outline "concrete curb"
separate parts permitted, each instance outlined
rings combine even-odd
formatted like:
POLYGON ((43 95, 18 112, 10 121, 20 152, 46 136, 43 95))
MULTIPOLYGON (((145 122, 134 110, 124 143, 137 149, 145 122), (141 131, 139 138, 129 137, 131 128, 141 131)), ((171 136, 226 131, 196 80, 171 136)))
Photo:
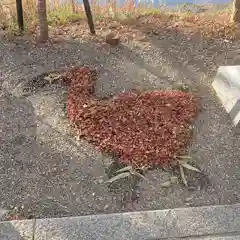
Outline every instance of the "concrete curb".
POLYGON ((182 238, 192 240, 196 239, 209 240, 235 240, 240 239, 240 203, 233 205, 228 205, 210 206, 187 208, 183 208, 163 210, 109 214, 60 218, 4 222, 0 222, 0 239, 23 240, 51 240, 63 239, 75 240, 79 239, 83 240, 87 239, 100 240, 122 240, 161 239, 177 239, 182 238))

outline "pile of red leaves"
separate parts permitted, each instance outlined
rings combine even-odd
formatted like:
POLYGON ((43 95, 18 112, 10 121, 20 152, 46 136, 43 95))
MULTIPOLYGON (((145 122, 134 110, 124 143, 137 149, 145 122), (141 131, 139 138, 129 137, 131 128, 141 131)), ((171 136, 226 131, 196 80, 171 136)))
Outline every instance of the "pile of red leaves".
POLYGON ((126 164, 132 164, 136 166, 153 166, 167 164, 176 156, 183 153, 191 137, 191 133, 190 126, 194 119, 197 113, 197 102, 194 96, 190 93, 178 91, 170 91, 134 92, 125 92, 107 100, 101 100, 97 99, 93 96, 95 79, 93 72, 85 67, 71 70, 65 73, 64 78, 69 85, 69 91, 67 103, 67 113, 71 122, 77 129, 80 136, 95 143, 102 151, 113 152, 119 156, 119 160, 126 164))

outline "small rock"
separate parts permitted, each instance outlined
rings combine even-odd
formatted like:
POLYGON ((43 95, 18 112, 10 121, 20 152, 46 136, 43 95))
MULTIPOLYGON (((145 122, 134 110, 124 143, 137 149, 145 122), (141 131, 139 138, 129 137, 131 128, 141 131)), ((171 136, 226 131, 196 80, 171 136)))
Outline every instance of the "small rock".
POLYGON ((177 184, 178 182, 178 177, 174 176, 173 175, 170 179, 172 180, 170 180, 172 184, 177 184))
POLYGON ((197 190, 197 188, 193 186, 189 186, 188 189, 189 191, 193 191, 197 190))
POLYGON ((104 206, 104 210, 107 210, 109 206, 108 204, 104 206))
POLYGON ((153 35, 158 35, 159 34, 158 31, 154 30, 152 31, 153 35))
POLYGON ((112 46, 116 46, 120 43, 120 39, 118 35, 112 32, 108 34, 105 39, 106 43, 110 44, 112 46))
POLYGON ((100 182, 100 184, 104 182, 103 179, 99 179, 98 182, 99 184, 100 182))
POLYGON ((137 37, 136 40, 137 41, 138 41, 142 42, 147 41, 147 37, 145 36, 139 36, 141 37, 137 37))
POLYGON ((193 198, 193 196, 191 196, 187 198, 186 197, 185 202, 188 202, 192 200, 193 198))
POLYGON ((162 182, 161 187, 167 188, 171 187, 172 184, 171 181, 167 181, 163 183, 162 182))

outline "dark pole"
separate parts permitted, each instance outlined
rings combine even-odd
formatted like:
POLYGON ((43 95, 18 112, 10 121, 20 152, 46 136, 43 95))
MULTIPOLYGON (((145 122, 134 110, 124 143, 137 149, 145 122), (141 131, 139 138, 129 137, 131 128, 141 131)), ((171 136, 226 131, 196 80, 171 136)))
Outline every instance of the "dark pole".
POLYGON ((16 0, 17 16, 19 30, 22 31, 24 30, 23 15, 23 13, 22 0, 16 0))
POLYGON ((90 5, 88 0, 83 0, 85 12, 87 17, 88 23, 90 30, 91 33, 94 34, 95 34, 95 29, 92 16, 90 5))

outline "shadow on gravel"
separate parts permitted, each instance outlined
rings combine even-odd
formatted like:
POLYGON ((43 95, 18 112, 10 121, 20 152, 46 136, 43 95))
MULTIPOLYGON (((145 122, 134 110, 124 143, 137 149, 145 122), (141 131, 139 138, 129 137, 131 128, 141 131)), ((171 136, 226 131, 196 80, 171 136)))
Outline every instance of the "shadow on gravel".
MULTIPOLYGON (((131 27, 131 29, 137 30, 147 37, 144 41, 150 43, 151 48, 141 52, 145 60, 151 65, 156 66, 154 71, 160 71, 159 67, 158 60, 162 58, 166 60, 170 63, 173 69, 178 69, 178 78, 182 78, 190 79, 190 81, 195 80, 195 85, 199 79, 198 72, 203 73, 209 76, 213 76, 220 65, 235 65, 240 63, 239 52, 238 48, 239 42, 232 42, 220 37, 219 38, 201 37, 199 32, 192 35, 181 31, 181 24, 179 27, 177 22, 172 26, 164 27, 158 24, 160 22, 164 23, 165 20, 156 18, 156 22, 145 23, 136 21, 130 21, 127 25, 131 27), (195 71, 195 74, 188 74, 195 71), (149 54, 153 55, 149 58, 149 54)), ((129 49, 124 51, 128 58, 129 56, 129 49)), ((139 60, 139 57, 134 58, 134 54, 132 54, 132 60, 139 60)))
POLYGON ((12 224, 13 223, 7 222, 0 222, 0 239, 8 239, 19 240, 23 240, 32 239, 33 235, 32 230, 32 224, 29 226, 23 224, 21 230, 27 230, 26 235, 27 233, 27 237, 23 237, 21 233, 18 231, 17 227, 12 224))
POLYGON ((92 155, 87 156, 85 152, 80 152, 77 156, 73 154, 74 146, 68 143, 52 131, 51 127, 47 126, 40 122, 30 102, 25 99, 16 98, 10 95, 5 95, 0 100, 0 128, 1 132, 0 139, 0 193, 0 203, 2 208, 10 210, 8 219, 14 219, 17 215, 21 218, 47 217, 54 217, 78 215, 89 214, 102 211, 108 198, 107 194, 104 192, 102 184, 98 184, 95 182, 99 176, 98 170, 101 165, 101 160, 96 161, 92 155), (49 134, 47 141, 43 142, 38 134, 49 134), (65 151, 58 151, 63 148, 65 151))

